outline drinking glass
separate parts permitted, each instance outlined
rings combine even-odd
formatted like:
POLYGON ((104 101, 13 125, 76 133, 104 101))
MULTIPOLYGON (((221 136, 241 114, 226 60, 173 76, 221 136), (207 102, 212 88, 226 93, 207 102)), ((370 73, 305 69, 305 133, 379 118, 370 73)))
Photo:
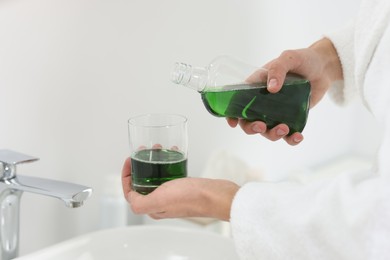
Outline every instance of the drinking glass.
POLYGON ((187 152, 188 148, 187 125, 187 118, 181 115, 171 114, 146 114, 133 117, 128 120, 128 126, 132 171, 131 175, 132 183, 132 189, 142 194, 147 194, 151 192, 164 182, 178 178, 187 177, 187 152))

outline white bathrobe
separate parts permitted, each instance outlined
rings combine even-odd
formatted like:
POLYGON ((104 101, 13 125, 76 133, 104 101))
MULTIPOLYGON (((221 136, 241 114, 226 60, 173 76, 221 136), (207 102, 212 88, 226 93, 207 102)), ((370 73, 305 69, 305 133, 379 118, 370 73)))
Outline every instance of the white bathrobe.
POLYGON ((335 45, 343 67, 344 83, 332 87, 331 94, 336 102, 344 103, 357 94, 368 109, 383 126, 384 134, 375 167, 371 172, 361 172, 341 175, 334 180, 306 185, 288 182, 284 183, 249 183, 241 187, 234 199, 231 212, 231 225, 237 251, 241 259, 272 260, 281 259, 304 260, 340 260, 368 260, 390 260, 390 24, 390 0, 363 0, 359 15, 353 23, 339 32, 327 36, 335 45))

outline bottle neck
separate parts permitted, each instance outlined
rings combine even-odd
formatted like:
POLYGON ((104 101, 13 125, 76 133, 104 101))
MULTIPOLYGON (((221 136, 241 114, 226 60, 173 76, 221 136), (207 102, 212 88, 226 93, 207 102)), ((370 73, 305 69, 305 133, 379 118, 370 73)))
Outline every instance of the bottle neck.
POLYGON ((171 76, 171 81, 177 84, 185 86, 195 90, 199 92, 202 92, 205 88, 207 83, 208 77, 208 72, 206 68, 198 67, 192 67, 191 65, 183 63, 175 63, 171 76))

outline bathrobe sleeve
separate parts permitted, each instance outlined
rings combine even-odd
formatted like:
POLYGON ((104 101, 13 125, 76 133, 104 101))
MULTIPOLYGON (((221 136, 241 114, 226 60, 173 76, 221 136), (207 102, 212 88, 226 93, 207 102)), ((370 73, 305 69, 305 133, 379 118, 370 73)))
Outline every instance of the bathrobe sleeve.
POLYGON ((389 181, 385 181, 383 177, 355 173, 343 175, 332 181, 307 185, 288 182, 282 183, 249 183, 240 188, 234 199, 231 212, 231 227, 237 251, 242 260, 276 260, 280 259, 303 260, 330 260, 390 259, 390 243, 389 239, 390 229, 389 221, 390 217, 389 188, 389 181))
POLYGON ((342 68, 343 72, 343 81, 334 82, 328 92, 331 98, 338 104, 345 104, 352 100, 358 96, 358 87, 356 83, 355 76, 355 48, 354 44, 355 32, 355 23, 351 21, 350 23, 340 30, 325 35, 325 37, 331 40, 338 54, 342 68))

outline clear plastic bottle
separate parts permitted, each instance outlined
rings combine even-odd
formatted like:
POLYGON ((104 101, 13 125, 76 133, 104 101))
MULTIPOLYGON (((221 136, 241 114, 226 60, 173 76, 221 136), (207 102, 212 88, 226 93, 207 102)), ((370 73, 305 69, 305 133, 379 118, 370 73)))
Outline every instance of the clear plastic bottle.
POLYGON ((266 85, 268 73, 266 69, 254 67, 228 56, 221 56, 214 59, 207 67, 194 67, 188 64, 182 63, 176 63, 172 72, 171 79, 174 83, 186 86, 199 92, 206 108, 212 115, 220 117, 242 118, 251 121, 264 121, 269 129, 281 123, 286 123, 290 129, 289 135, 295 132, 302 132, 306 124, 309 110, 310 91, 310 82, 307 80, 295 74, 288 74, 281 90, 277 93, 271 93, 267 91, 266 85))

